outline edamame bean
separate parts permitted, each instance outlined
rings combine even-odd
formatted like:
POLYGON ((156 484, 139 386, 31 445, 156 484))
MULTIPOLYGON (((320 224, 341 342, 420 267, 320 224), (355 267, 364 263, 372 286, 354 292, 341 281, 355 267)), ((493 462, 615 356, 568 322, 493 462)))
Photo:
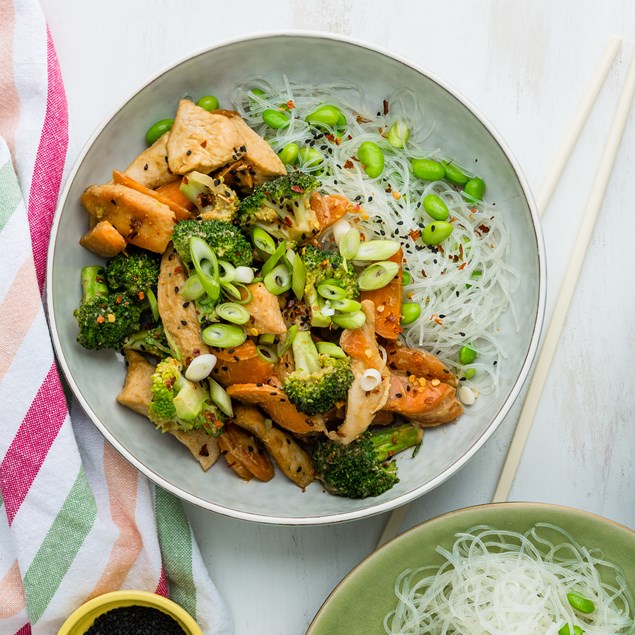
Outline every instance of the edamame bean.
POLYGON ((364 170, 370 178, 376 178, 380 176, 384 169, 384 156, 383 152, 379 146, 373 142, 367 141, 361 144, 358 150, 358 157, 362 164, 364 170))
POLYGON ((421 308, 418 304, 414 303, 405 303, 402 305, 401 318, 401 325, 407 325, 411 324, 419 318, 421 314, 421 308))
POLYGON ((330 105, 323 105, 305 117, 305 120, 310 123, 318 126, 321 125, 325 125, 331 127, 335 127, 338 123, 342 114, 340 110, 334 106, 330 105))
POLYGON ((558 631, 558 635, 583 635, 584 633, 583 629, 576 625, 573 628, 572 632, 567 623, 558 631))
POLYGON ((449 215, 449 210, 445 202, 436 194, 429 194, 424 197, 423 202, 424 209, 434 220, 441 221, 445 221, 449 215))
POLYGON ((275 129, 279 129, 288 125, 289 123, 289 116, 283 112, 278 110, 268 109, 262 112, 263 121, 270 127, 275 129))
POLYGON ((455 164, 442 162, 445 169, 445 178, 452 183, 459 185, 464 185, 469 181, 469 177, 463 173, 461 169, 456 166, 455 164))
POLYGON ((337 130, 342 131, 346 128, 347 122, 346 118, 343 112, 340 111, 337 122, 337 130))
POLYGON ((464 191, 466 195, 475 200, 478 201, 482 200, 486 187, 485 182, 481 179, 477 177, 469 179, 464 187, 464 191))
POLYGON ((265 95, 265 91, 259 88, 252 88, 250 92, 254 95, 259 97, 263 97, 265 95))
POLYGON ((404 148, 410 136, 410 129, 406 123, 401 120, 396 120, 389 128, 386 137, 391 146, 399 149, 404 148))
POLYGON ((208 111, 217 110, 219 107, 219 100, 215 96, 211 95, 207 95, 200 98, 196 103, 196 105, 208 111))
POLYGON ((282 162, 287 165, 294 165, 297 161, 299 153, 300 147, 295 143, 289 143, 282 148, 279 153, 279 157, 282 162))
POLYGON ((459 360, 462 365, 467 365, 473 363, 477 357, 477 353, 471 346, 465 345, 460 348, 459 354, 459 360))
POLYGON ((146 134, 146 141, 148 146, 154 144, 160 137, 171 129, 174 123, 174 120, 169 118, 170 119, 164 119, 157 122, 149 128, 146 134))
POLYGON ((306 167, 312 167, 320 165, 324 161, 324 156, 317 150, 311 146, 307 146, 299 150, 299 158, 301 166, 306 167))
POLYGON ((587 598, 579 593, 575 592, 567 593, 567 598, 569 602, 573 609, 581 613, 588 614, 592 613, 595 609, 595 605, 593 601, 587 598))
POLYGON ((472 368, 465 368, 463 372, 463 376, 468 380, 474 377, 476 373, 476 369, 472 368))
POLYGON ((453 226, 449 223, 445 221, 436 221, 429 224, 423 229, 421 238, 424 243, 428 245, 437 245, 450 236, 453 230, 453 226))
POLYGON ((445 175, 445 169, 442 164, 430 159, 421 158, 419 159, 412 159, 411 164, 415 176, 420 179, 430 181, 434 181, 443 179, 445 175))
POLYGON ((404 270, 402 272, 402 285, 405 286, 409 285, 412 279, 411 275, 408 271, 404 270))

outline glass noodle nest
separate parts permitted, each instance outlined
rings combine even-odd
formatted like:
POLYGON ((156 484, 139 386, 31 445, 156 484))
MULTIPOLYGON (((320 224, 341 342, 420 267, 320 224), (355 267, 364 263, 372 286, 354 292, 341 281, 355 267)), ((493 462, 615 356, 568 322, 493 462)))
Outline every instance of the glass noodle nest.
MULTIPOLYGON (((500 369, 498 362, 507 355, 497 335, 499 317, 509 308, 516 323, 512 297, 520 276, 509 266, 510 236, 505 226, 504 209, 496 209, 495 205, 469 200, 461 189, 445 181, 424 181, 413 175, 410 159, 425 158, 456 163, 469 176, 480 176, 487 180, 488 175, 476 174, 460 161, 467 157, 450 157, 438 148, 429 148, 425 144, 434 123, 426 118, 424 106, 409 89, 398 90, 384 102, 369 104, 362 90, 351 83, 314 86, 292 84, 285 76, 280 87, 273 86, 266 78, 250 78, 236 86, 232 94, 232 102, 243 118, 279 152, 291 142, 323 156, 313 161, 300 161, 301 170, 318 175, 326 192, 345 196, 361 206, 356 225, 368 239, 375 237, 400 240, 412 282, 406 287, 406 301, 420 304, 422 317, 404 328, 403 338, 409 346, 427 348, 452 368, 464 383, 482 393, 497 391, 500 369), (454 232, 437 247, 425 246, 420 237, 422 229, 432 221, 423 208, 422 200, 429 193, 439 195, 449 209, 454 232), (305 121, 306 116, 325 104, 336 106, 346 115, 347 125, 345 133, 326 126, 319 132, 305 121), (366 141, 372 141, 384 151, 385 167, 379 178, 369 178, 357 157, 359 146, 366 141), (384 136, 393 122, 404 121, 410 129, 410 139, 401 150, 392 146, 384 136), (289 114, 288 125, 275 130, 263 122, 263 111, 272 109, 289 114), (468 370, 459 361, 459 350, 468 344, 479 354, 468 370)), ((332 235, 326 232, 325 241, 333 241, 332 235)), ((478 156, 478 148, 470 148, 469 152, 478 156)))

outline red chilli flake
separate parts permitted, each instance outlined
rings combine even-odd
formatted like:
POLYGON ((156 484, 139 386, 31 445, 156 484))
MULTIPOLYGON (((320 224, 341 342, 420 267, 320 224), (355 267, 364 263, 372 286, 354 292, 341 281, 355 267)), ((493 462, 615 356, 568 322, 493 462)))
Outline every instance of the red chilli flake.
POLYGON ((388 100, 384 99, 383 102, 383 114, 386 115, 388 114, 389 110, 389 104, 388 100))
POLYGON ((411 230, 407 233, 412 239, 412 240, 416 242, 421 236, 421 231, 419 230, 411 230))
POLYGON ((463 270, 466 266, 467 263, 465 262, 463 262, 458 268, 459 271, 463 270))
POLYGON ((291 190, 298 193, 303 193, 305 189, 297 185, 293 185, 291 188, 291 190))
POLYGON ((295 108, 295 104, 293 100, 290 100, 286 102, 286 105, 289 110, 290 110, 295 108))
POLYGON ((354 164, 349 158, 345 163, 343 167, 347 169, 353 168, 354 164))
POLYGON ((96 318, 96 322, 99 324, 103 323, 105 320, 106 319, 102 316, 100 315, 96 318))
POLYGON ((489 233, 490 229, 489 227, 483 224, 481 224, 480 226, 479 224, 479 229, 484 233, 489 233))

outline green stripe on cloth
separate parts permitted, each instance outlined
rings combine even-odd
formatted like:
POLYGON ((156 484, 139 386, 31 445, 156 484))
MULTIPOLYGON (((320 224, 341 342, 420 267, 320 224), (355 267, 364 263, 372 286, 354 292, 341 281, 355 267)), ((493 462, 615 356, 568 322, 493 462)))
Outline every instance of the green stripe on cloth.
POLYGON ((95 501, 82 465, 74 484, 24 577, 27 611, 31 623, 35 624, 43 614, 71 565, 94 523, 97 511, 95 501))
POLYGON ((22 197, 18 182, 10 159, 5 164, 0 167, 0 231, 3 229, 20 202, 22 197))
POLYGON ((156 489, 156 517, 158 538, 163 560, 163 564, 168 582, 171 599, 181 606, 196 620, 196 589, 193 578, 192 561, 193 546, 190 526, 180 501, 157 485, 156 489))

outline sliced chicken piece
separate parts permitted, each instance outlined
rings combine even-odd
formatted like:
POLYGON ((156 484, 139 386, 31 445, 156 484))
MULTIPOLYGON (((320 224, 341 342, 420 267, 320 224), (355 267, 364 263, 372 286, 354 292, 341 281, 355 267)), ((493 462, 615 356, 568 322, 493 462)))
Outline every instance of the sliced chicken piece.
POLYGON ((386 344, 387 362, 390 369, 400 371, 430 380, 435 378, 454 387, 458 386, 458 381, 456 377, 447 366, 434 355, 421 349, 414 349, 391 342, 386 344))
POLYGON ((98 221, 109 221, 127 242, 156 253, 163 253, 169 243, 176 220, 173 211, 166 205, 147 195, 118 184, 92 185, 86 189, 81 198, 82 203, 91 215, 98 221))
POLYGON ((185 174, 194 170, 207 174, 229 163, 237 161, 246 151, 242 137, 230 119, 222 115, 209 112, 187 100, 181 100, 167 143, 168 166, 174 174, 185 174))
POLYGON ((241 159, 249 164, 249 173, 253 186, 258 185, 277 176, 285 175, 287 172, 286 168, 276 153, 266 141, 253 130, 249 126, 238 114, 232 111, 222 111, 233 113, 229 118, 232 123, 243 140, 243 146, 246 147, 246 152, 241 159))
POLYGON ((125 249, 127 243, 123 237, 111 223, 107 221, 100 221, 80 239, 80 245, 105 258, 112 258, 125 249))
POLYGON ((226 184, 232 188, 241 190, 244 193, 250 193, 254 186, 254 183, 251 166, 247 161, 241 159, 222 168, 212 175, 216 178, 223 178, 226 184))
POLYGON ((371 301, 365 300, 362 304, 362 310, 366 316, 366 322, 362 327, 352 330, 344 330, 340 340, 340 345, 343 349, 352 359, 351 368, 355 379, 348 392, 346 411, 346 418, 336 431, 329 433, 330 437, 345 444, 350 443, 366 430, 373 421, 376 413, 382 410, 388 399, 390 384, 390 374, 379 351, 375 335, 374 306, 371 301), (377 369, 381 375, 381 381, 375 389, 368 391, 364 390, 361 385, 364 372, 369 369, 377 369))
POLYGON ((212 372, 212 377, 223 386, 227 386, 235 384, 260 383, 266 382, 273 373, 274 365, 264 360, 257 352, 255 342, 248 340, 236 348, 224 349, 214 347, 211 351, 217 358, 217 362, 212 372))
POLYGON ((181 205, 176 203, 170 198, 166 197, 157 190, 150 189, 138 182, 131 177, 114 169, 113 174, 113 183, 125 186, 151 197, 170 208, 174 214, 177 220, 183 220, 191 218, 191 214, 189 210, 181 205))
POLYGON ((242 306, 251 314, 251 322, 246 326, 246 330, 250 335, 271 334, 284 334, 287 329, 281 311, 278 297, 267 290, 266 286, 263 283, 259 282, 247 286, 252 296, 250 301, 242 306))
POLYGON ((178 177, 171 172, 168 166, 167 153, 167 141, 170 133, 166 132, 151 146, 142 152, 124 171, 124 173, 146 187, 153 189, 177 179, 178 177))
POLYGON ((396 340, 403 329, 401 325, 401 317, 403 297, 403 275, 401 266, 404 252, 400 249, 389 260, 400 265, 397 275, 385 286, 379 289, 361 292, 361 299, 373 301, 375 308, 375 329, 377 334, 388 340, 396 340))
POLYGON ((434 426, 454 420, 462 413, 463 409, 456 396, 455 388, 436 379, 429 380, 394 373, 391 375, 390 394, 383 411, 393 412, 426 426, 434 426))
POLYGON ((194 304, 184 300, 180 292, 188 276, 185 267, 170 243, 162 257, 158 282, 158 290, 157 294, 158 308, 166 335, 171 347, 175 348, 181 362, 187 367, 194 357, 209 352, 208 346, 201 340, 201 329, 194 304))
POLYGON ((177 428, 169 432, 188 448, 194 457, 199 463, 203 470, 207 471, 216 461, 220 455, 220 449, 218 439, 208 434, 203 429, 184 431, 177 428))
POLYGON ((220 448, 229 466, 242 478, 250 480, 252 476, 263 482, 271 480, 274 475, 274 469, 260 442, 249 433, 235 424, 230 424, 224 427, 224 431, 218 438, 220 448))
POLYGON ((125 349, 124 354, 127 364, 127 372, 124 385, 122 390, 116 398, 118 403, 129 408, 135 412, 147 417, 149 412, 148 408, 152 398, 152 376, 155 370, 155 366, 146 360, 142 354, 136 351, 125 349))
POLYGON ((234 420, 235 424, 248 431, 262 441, 265 447, 283 473, 283 474, 304 490, 315 478, 312 462, 310 457, 296 442, 291 435, 277 428, 267 424, 266 419, 258 409, 252 406, 237 405, 234 409, 234 420))
POLYGON ((236 384, 227 387, 227 393, 233 399, 249 404, 257 405, 265 411, 273 421, 283 428, 298 435, 304 435, 325 432, 325 421, 321 415, 310 416, 299 412, 295 406, 288 399, 286 395, 279 387, 268 384, 250 383, 246 384, 236 384))
MULTIPOLYGON (((127 374, 123 389, 116 399, 121 404, 144 416, 148 417, 148 407, 152 398, 152 378, 155 368, 141 353, 125 349, 124 354, 128 363, 127 374)), ((204 470, 209 469, 217 459, 220 453, 217 439, 200 430, 182 431, 176 426, 169 432, 189 449, 204 470)))

